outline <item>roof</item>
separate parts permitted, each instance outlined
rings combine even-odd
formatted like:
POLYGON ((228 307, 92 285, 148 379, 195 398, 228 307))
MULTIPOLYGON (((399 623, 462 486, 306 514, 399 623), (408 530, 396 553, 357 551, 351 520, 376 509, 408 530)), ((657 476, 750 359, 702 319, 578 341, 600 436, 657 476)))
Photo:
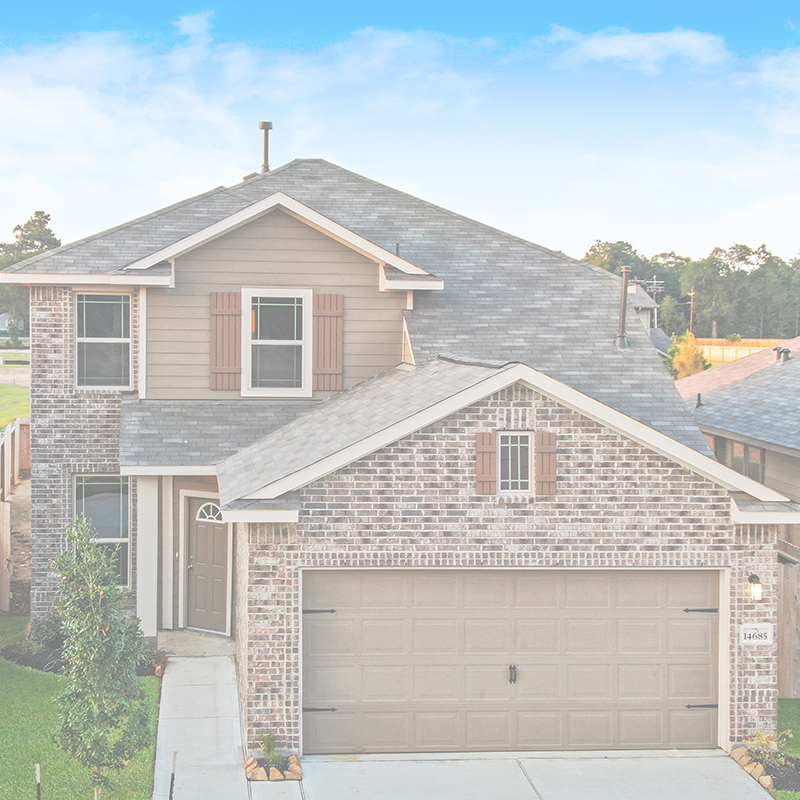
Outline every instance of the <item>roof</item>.
POLYGON ((783 362, 774 363, 745 378, 702 394, 702 405, 693 411, 694 419, 702 426, 731 433, 785 449, 800 451, 800 415, 798 411, 798 397, 800 393, 800 353, 783 362))
POLYGON ((523 364, 510 362, 500 365, 439 358, 420 368, 396 368, 331 398, 246 449, 231 456, 217 467, 221 504, 230 509, 240 500, 273 500, 294 491, 361 458, 457 412, 518 382, 621 434, 724 487, 765 502, 786 502, 786 497, 732 470, 713 459, 523 364))
POLYGON ((662 356, 668 356, 669 350, 673 343, 672 338, 660 328, 651 328, 649 332, 651 340, 654 346, 662 356))
MULTIPOLYGON (((775 359, 775 353, 772 348, 766 348, 760 351, 676 381, 675 384, 682 397, 686 398, 734 383, 756 373, 774 363, 775 359)), ((788 348, 792 354, 800 353, 800 336, 783 342, 778 346, 788 348)))
POLYGON ((656 309, 660 306, 649 293, 639 284, 633 283, 628 285, 629 300, 636 309, 656 309))
POLYGON ((294 401, 290 403, 276 400, 139 400, 127 398, 122 401, 120 464, 124 472, 142 474, 142 467, 158 468, 162 474, 165 465, 188 467, 209 467, 261 439, 266 435, 317 405, 319 401, 294 401))
POLYGON ((432 292, 417 288, 413 311, 407 313, 407 328, 417 364, 423 364, 443 352, 483 359, 505 359, 523 362, 704 453, 710 451, 681 401, 645 329, 631 318, 628 327, 629 350, 615 350, 621 279, 611 273, 446 210, 318 159, 298 160, 227 189, 217 189, 93 237, 22 262, 16 273, 124 273, 126 267, 280 191, 391 254, 400 251, 404 260, 441 279, 444 290, 432 292))

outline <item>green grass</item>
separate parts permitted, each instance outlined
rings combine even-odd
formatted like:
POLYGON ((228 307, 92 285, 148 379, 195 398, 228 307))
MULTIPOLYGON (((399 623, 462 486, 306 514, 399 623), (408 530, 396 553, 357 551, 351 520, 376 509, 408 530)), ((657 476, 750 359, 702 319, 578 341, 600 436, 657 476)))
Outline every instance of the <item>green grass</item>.
POLYGON ((25 387, 9 385, 10 384, 0 384, 0 429, 2 429, 11 422, 17 418, 30 416, 30 390, 25 387))
MULTIPOLYGON (((58 712, 54 699, 61 691, 62 678, 20 666, 0 658, 0 797, 22 800, 36 797, 35 782, 35 763, 41 764, 42 794, 48 800, 92 800, 90 771, 65 754, 51 739, 58 724, 58 712)), ((153 765, 155 750, 155 733, 160 685, 158 678, 140 678, 150 703, 153 739, 150 747, 141 753, 123 769, 109 773, 116 790, 103 795, 110 800, 150 800, 152 793, 153 765)), ((20 621, 26 618, 0 613, 0 641, 8 644, 14 637, 21 638, 20 621)))
MULTIPOLYGON (((784 747, 783 751, 786 755, 796 758, 800 758, 800 699, 787 699, 778 700, 778 731, 791 730, 794 736, 784 747)), ((777 800, 800 800, 800 792, 782 791, 774 791, 770 794, 777 800)))
POLYGON ((25 638, 29 619, 23 616, 0 612, 0 649, 13 642, 20 641, 25 638))

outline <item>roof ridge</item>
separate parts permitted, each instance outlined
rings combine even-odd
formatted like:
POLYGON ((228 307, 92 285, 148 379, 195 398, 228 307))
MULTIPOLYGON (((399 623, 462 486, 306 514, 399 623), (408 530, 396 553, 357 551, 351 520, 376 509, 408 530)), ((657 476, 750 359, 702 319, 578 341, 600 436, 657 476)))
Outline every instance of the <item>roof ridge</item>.
POLYGON ((202 199, 224 191, 225 186, 220 186, 197 195, 133 219, 108 229, 36 255, 15 264, 19 269, 8 268, 7 272, 17 272, 22 268, 51 256, 62 253, 90 241, 94 241, 149 219, 152 219, 202 199))

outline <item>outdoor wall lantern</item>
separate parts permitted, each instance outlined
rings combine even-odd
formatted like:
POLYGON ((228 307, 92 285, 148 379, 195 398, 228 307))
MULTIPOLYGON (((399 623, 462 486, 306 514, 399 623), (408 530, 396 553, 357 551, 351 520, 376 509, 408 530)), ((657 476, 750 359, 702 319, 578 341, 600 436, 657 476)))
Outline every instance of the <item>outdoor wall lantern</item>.
POLYGON ((762 599, 762 585, 759 576, 755 574, 751 574, 748 579, 749 580, 751 597, 754 602, 760 602, 762 599))

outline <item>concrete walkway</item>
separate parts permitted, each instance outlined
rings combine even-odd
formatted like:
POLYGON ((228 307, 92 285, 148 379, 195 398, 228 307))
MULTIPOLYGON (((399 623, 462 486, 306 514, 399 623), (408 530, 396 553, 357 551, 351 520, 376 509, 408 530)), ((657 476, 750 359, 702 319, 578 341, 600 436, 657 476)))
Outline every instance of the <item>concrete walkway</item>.
POLYGON ((239 705, 233 657, 229 655, 195 657, 170 657, 163 677, 159 714, 153 796, 154 800, 166 800, 169 796, 173 752, 177 750, 177 766, 173 799, 181 800, 248 800, 248 786, 242 765, 244 761, 239 718, 239 705))

